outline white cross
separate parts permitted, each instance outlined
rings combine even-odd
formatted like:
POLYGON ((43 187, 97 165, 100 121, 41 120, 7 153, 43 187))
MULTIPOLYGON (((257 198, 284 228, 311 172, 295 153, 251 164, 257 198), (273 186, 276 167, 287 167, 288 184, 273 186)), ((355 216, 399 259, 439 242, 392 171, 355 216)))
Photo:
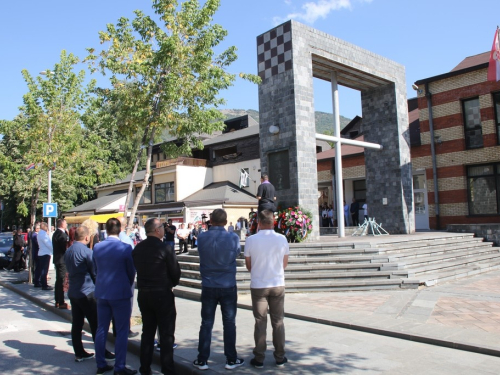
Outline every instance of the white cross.
POLYGON ((331 75, 332 97, 334 125, 334 136, 330 136, 321 134, 316 134, 316 139, 335 143, 335 152, 336 192, 338 233, 340 238, 345 237, 345 227, 342 202, 344 202, 342 185, 343 184, 341 146, 343 144, 350 145, 379 150, 383 149, 383 146, 378 144, 341 138, 340 129, 340 119, 338 93, 337 76, 337 72, 332 72, 331 75))

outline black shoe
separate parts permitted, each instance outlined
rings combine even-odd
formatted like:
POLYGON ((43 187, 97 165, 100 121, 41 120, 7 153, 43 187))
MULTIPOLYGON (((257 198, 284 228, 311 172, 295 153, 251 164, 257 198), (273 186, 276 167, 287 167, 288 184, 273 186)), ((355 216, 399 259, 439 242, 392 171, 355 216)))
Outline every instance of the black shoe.
POLYGON ((137 332, 129 331, 128 338, 133 338, 139 335, 139 332, 137 332))
POLYGON ((207 362, 201 361, 200 362, 197 358, 193 363, 194 366, 201 370, 206 370, 210 367, 207 364, 207 362))
POLYGON ((282 361, 276 361, 276 366, 283 367, 281 366, 285 366, 283 365, 288 362, 288 361, 287 357, 283 357, 282 361))
POLYGON ((40 284, 35 284, 34 287, 36 288, 40 288, 43 286, 40 284))
POLYGON ((105 356, 105 360, 107 361, 111 361, 115 360, 115 354, 107 350, 106 349, 105 356))
POLYGON ((233 369, 238 367, 244 364, 244 359, 238 358, 236 360, 232 361, 226 361, 225 369, 233 369))
POLYGON ((49 286, 45 287, 42 287, 42 290, 46 290, 50 291, 54 289, 53 287, 49 286))
POLYGON ((97 368, 97 372, 96 373, 97 375, 104 374, 108 372, 113 370, 115 366, 107 365, 105 367, 97 368))
POLYGON ((84 352, 82 356, 75 356, 75 362, 82 362, 89 359, 94 358, 95 353, 90 353, 84 352))
POLYGON ((256 358, 253 358, 250 362, 251 365, 256 368, 260 369, 264 367, 262 362, 259 362, 254 359, 256 358))
POLYGON ((137 370, 135 370, 125 367, 123 370, 119 371, 114 371, 114 375, 132 375, 137 374, 137 370))

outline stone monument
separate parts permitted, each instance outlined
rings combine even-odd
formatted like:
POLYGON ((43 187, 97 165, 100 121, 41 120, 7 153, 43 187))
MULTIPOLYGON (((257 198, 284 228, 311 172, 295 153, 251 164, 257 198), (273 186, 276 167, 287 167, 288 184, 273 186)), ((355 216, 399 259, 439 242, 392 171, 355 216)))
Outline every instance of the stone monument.
POLYGON ((299 204, 314 215, 313 228, 309 241, 316 241, 319 237, 315 115, 313 92, 313 77, 329 81, 337 80, 338 84, 361 91, 363 126, 366 141, 383 145, 383 150, 365 150, 367 201, 370 211, 389 233, 413 233, 415 229, 413 206, 412 176, 410 156, 405 74, 403 66, 383 57, 295 21, 291 20, 272 29, 257 37, 258 74, 263 79, 259 89, 260 145, 261 171, 268 174, 271 182, 276 188, 277 200, 285 206, 299 204))

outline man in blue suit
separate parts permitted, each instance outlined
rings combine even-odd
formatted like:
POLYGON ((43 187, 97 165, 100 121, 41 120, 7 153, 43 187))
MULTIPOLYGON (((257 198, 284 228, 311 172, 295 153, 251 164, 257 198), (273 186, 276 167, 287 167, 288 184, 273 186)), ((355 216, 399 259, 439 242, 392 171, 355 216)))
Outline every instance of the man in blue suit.
POLYGON ((121 225, 119 220, 112 218, 106 222, 107 239, 95 245, 93 255, 97 275, 95 287, 95 297, 97 298, 98 324, 95 342, 97 369, 97 374, 103 374, 109 371, 113 370, 113 366, 107 365, 105 358, 105 345, 112 316, 116 325, 116 332, 115 351, 116 357, 114 369, 114 374, 119 375, 127 375, 134 374, 138 372, 125 367, 128 339, 128 333, 130 328, 131 306, 132 288, 136 273, 133 262, 131 246, 120 241, 119 236, 121 225))

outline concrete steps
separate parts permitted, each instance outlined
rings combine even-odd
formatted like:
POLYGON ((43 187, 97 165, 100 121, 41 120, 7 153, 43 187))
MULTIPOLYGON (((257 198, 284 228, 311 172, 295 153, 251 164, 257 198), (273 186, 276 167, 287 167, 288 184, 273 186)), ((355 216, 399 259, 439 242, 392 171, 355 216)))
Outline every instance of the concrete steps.
MULTIPOLYGON (((373 240, 369 237, 350 242, 347 238, 340 242, 329 242, 298 244, 291 244, 289 262, 285 275, 287 292, 298 292, 416 288, 420 285, 430 285, 495 269, 500 268, 500 248, 496 248, 471 234, 453 233, 438 234, 413 236, 387 236, 373 240)), ((184 288, 201 289, 201 278, 199 272, 199 258, 196 248, 187 254, 179 254, 178 258, 182 271, 180 285, 184 288)), ((237 260, 237 284, 240 292, 249 292, 250 273, 246 271, 243 254, 237 260)))

